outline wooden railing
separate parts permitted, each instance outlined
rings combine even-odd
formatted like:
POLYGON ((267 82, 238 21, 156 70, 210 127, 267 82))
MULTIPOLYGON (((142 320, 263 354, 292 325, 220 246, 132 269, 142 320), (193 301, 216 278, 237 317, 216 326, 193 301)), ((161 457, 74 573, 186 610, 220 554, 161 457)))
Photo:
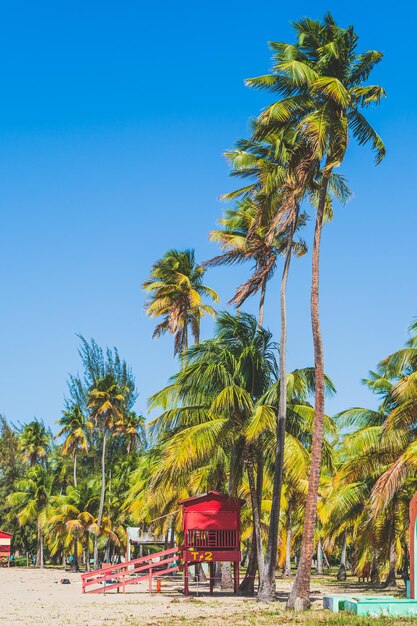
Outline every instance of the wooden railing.
POLYGON ((152 592, 152 579, 179 570, 181 566, 180 561, 182 552, 182 548, 176 547, 157 553, 115 565, 110 565, 94 571, 81 574, 82 588, 82 593, 104 593, 116 589, 118 592, 120 588, 125 592, 126 585, 136 583, 142 580, 148 579, 149 583, 149 591, 152 592))
POLYGON ((222 549, 239 549, 238 534, 236 530, 209 530, 193 529, 187 531, 187 546, 191 546, 197 548, 209 548, 213 549, 217 548, 222 549))

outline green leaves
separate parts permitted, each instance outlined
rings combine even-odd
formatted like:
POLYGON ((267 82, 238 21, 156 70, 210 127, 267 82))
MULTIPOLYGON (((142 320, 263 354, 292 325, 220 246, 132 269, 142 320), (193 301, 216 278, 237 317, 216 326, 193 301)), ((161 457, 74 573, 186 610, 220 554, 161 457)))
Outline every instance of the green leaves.
POLYGON ((374 50, 370 50, 356 57, 349 80, 349 84, 353 86, 367 80, 375 65, 381 61, 383 57, 383 53, 374 50))
POLYGON ((310 86, 313 93, 321 94, 328 97, 337 105, 342 109, 346 108, 350 104, 351 96, 349 92, 339 79, 335 77, 323 76, 315 79, 310 86))
POLYGON ((276 65, 276 70, 291 79, 295 86, 299 87, 312 84, 317 78, 317 73, 312 67, 304 62, 293 59, 291 60, 282 62, 276 65))
POLYGON ((386 95, 385 89, 381 87, 376 85, 366 86, 354 88, 350 89, 350 95, 357 105, 365 107, 373 104, 377 105, 386 95))
POLYGON ((350 110, 347 115, 353 135, 357 140, 360 145, 364 145, 370 143, 376 154, 375 158, 376 164, 380 163, 386 154, 386 150, 382 140, 375 130, 370 125, 362 114, 356 110, 350 110))
POLYGON ((311 147, 312 157, 319 161, 326 157, 329 169, 342 163, 347 147, 348 125, 360 145, 370 142, 375 151, 377 164, 385 156, 385 148, 380 137, 365 119, 359 109, 373 104, 377 105, 385 95, 385 89, 376 85, 364 85, 374 67, 382 58, 382 53, 372 50, 359 55, 355 51, 358 38, 352 27, 344 28, 337 26, 332 17, 321 22, 305 18, 294 24, 297 36, 293 44, 277 42, 271 44, 274 54, 273 73, 246 81, 248 86, 267 90, 274 94, 279 93, 285 96, 266 108, 259 117, 262 124, 256 131, 256 136, 262 139, 284 125, 292 125, 305 136, 311 147))

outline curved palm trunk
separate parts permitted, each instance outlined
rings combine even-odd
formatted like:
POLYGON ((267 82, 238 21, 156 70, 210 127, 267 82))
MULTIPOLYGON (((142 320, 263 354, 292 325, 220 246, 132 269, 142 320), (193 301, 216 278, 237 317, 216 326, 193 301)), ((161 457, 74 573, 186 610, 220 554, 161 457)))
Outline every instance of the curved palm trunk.
POLYGON ((321 236, 328 183, 331 173, 331 168, 324 170, 316 218, 312 259, 311 316, 314 350, 315 374, 315 407, 312 440, 308 491, 305 512, 301 553, 295 580, 287 604, 288 608, 304 610, 310 606, 309 596, 310 590, 311 567, 314 545, 314 535, 317 513, 317 501, 321 463, 324 428, 324 411, 325 405, 324 390, 324 363, 319 311, 319 268, 321 236))
POLYGON ((103 437, 102 463, 102 475, 101 494, 99 507, 99 511, 97 521, 98 531, 94 538, 94 568, 97 569, 99 568, 98 552, 98 542, 101 525, 102 521, 104 505, 105 493, 105 459, 106 447, 107 433, 105 430, 103 437))
POLYGON ((257 600, 269 602, 274 600, 275 592, 275 575, 277 559, 279 518, 280 514, 280 505, 283 477, 283 471, 285 436, 287 404, 286 375, 286 352, 287 330, 286 299, 286 292, 292 252, 294 234, 298 218, 299 208, 297 204, 289 238, 281 283, 280 296, 281 329, 280 342, 280 393, 277 426, 277 432, 276 455, 274 471, 273 490, 267 551, 266 555, 264 575, 260 577, 260 582, 257 600))

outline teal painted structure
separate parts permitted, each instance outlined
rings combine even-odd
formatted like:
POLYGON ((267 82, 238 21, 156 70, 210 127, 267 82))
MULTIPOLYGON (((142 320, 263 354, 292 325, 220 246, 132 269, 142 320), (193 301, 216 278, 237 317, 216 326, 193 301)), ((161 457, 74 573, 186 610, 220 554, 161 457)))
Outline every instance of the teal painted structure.
POLYGON ((346 594, 338 594, 323 597, 323 607, 334 612, 344 611, 354 613, 359 616, 367 616, 371 617, 386 616, 417 616, 417 491, 410 502, 410 523, 409 527, 410 551, 410 580, 406 580, 406 591, 407 599, 397 599, 393 596, 365 596, 346 594))
POLYGON ((336 613, 340 611, 346 610, 346 601, 352 601, 357 600, 372 601, 376 600, 385 601, 395 600, 395 596, 361 596, 349 594, 340 594, 336 595, 327 595, 323 597, 323 608, 331 611, 336 613))
POLYGON ((388 599, 383 597, 375 598, 353 598, 345 600, 343 609, 347 612, 353 613, 359 616, 377 617, 384 616, 417 616, 417 600, 399 599, 388 599))

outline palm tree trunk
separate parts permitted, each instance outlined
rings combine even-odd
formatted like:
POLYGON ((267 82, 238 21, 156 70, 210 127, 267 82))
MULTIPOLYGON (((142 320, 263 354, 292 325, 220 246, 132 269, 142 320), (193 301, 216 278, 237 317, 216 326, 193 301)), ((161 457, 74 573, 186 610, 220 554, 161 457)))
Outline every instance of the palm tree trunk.
POLYGON ((389 569, 387 577, 384 583, 384 587, 392 588, 396 587, 396 567, 397 561, 396 542, 394 534, 391 538, 390 544, 389 555, 389 569))
POLYGON ((250 596, 254 595, 255 579, 258 568, 257 558, 256 539, 255 529, 253 527, 250 545, 248 562, 246 571, 245 576, 241 583, 239 587, 239 594, 245 596, 250 596))
POLYGON ((74 451, 73 462, 73 479, 74 487, 76 490, 77 486, 77 470, 76 472, 77 464, 77 459, 76 450, 74 451))
POLYGON ((409 553, 407 543, 404 543, 402 547, 403 547, 403 561, 401 571, 401 575, 404 581, 404 584, 406 587, 407 583, 406 581, 409 579, 409 553))
POLYGON ((320 537, 317 546, 317 574, 322 575, 324 570, 323 569, 323 555, 321 539, 320 537))
POLYGON ((275 576, 278 546, 278 536, 283 469, 286 422, 287 402, 286 377, 286 352, 287 330, 286 297, 287 284, 291 260, 294 234, 298 218, 299 208, 297 204, 291 227, 281 283, 280 298, 281 331, 280 338, 280 391, 277 428, 276 456, 275 461, 270 521, 264 575, 260 576, 260 582, 257 600, 269 602, 274 601, 275 591, 275 576))
POLYGON ((266 291, 266 284, 267 282, 265 278, 262 283, 261 290, 259 307, 258 320, 258 326, 263 326, 264 310, 264 306, 266 291))
POLYGON ((76 572, 80 571, 79 570, 78 561, 78 539, 76 535, 74 536, 73 545, 73 560, 71 568, 71 571, 76 572))
POLYGON ((38 521, 37 536, 37 548, 36 563, 36 567, 43 568, 43 535, 41 525, 38 521))
POLYGON ((94 568, 97 569, 99 568, 98 552, 98 542, 101 526, 103 514, 105 494, 105 459, 106 447, 107 433, 108 432, 104 431, 103 439, 102 460, 101 464, 102 466, 101 497, 100 498, 99 511, 97 521, 97 532, 94 538, 94 568))
POLYGON ((337 575, 337 580, 342 581, 346 580, 347 553, 347 535, 346 530, 343 532, 342 545, 341 556, 339 569, 337 575))
POLYGON ((41 527, 40 532, 40 568, 43 569, 44 567, 44 547, 43 532, 41 527))
POLYGON ((321 236, 328 184, 332 168, 324 169, 316 217, 312 261, 311 310, 311 317, 313 337, 315 372, 315 407, 312 440, 308 491, 305 512, 300 560, 295 579, 287 604, 288 609, 304 610, 310 607, 309 595, 310 591, 311 567, 314 545, 314 534, 317 512, 317 500, 320 474, 324 425, 325 391, 323 350, 320 323, 319 306, 319 268, 321 236))
POLYGON ((370 576, 372 585, 373 584, 380 584, 380 574, 378 560, 375 551, 372 555, 370 570, 370 576))
POLYGON ((220 586, 222 590, 233 590, 233 581, 231 563, 229 562, 220 562, 221 573, 221 577, 220 586))
POLYGON ((257 488, 254 471, 254 466, 253 451, 251 446, 248 451, 246 462, 249 486, 251 498, 254 531, 256 543, 257 562, 260 579, 263 575, 264 569, 264 559, 261 533, 260 512, 260 508, 258 498, 257 488))
POLYGON ((86 556, 86 571, 90 571, 90 543, 89 545, 90 539, 88 535, 87 540, 85 552, 86 556))
POLYGON ((284 577, 292 577, 291 568, 291 550, 292 532, 292 528, 291 509, 289 509, 287 514, 286 533, 286 551, 285 558, 284 577))
MULTIPOLYGON (((239 587, 239 593, 242 595, 254 595, 255 584, 255 580, 258 569, 257 550, 255 526, 253 525, 249 554, 248 563, 244 579, 243 580, 239 587)), ((262 454, 258 454, 257 463, 256 489, 259 509, 259 514, 261 515, 263 489, 263 466, 264 464, 262 454)))
POLYGON ((107 539, 106 548, 105 547, 104 558, 104 562, 107 563, 111 563, 110 556, 110 543, 109 539, 107 539))
POLYGON ((222 575, 222 570, 221 565, 223 565, 219 562, 217 560, 214 564, 214 588, 219 588, 221 587, 222 575))
POLYGON ((203 567, 201 563, 196 563, 195 568, 195 580, 199 582, 203 582, 203 583, 207 581, 207 578, 204 571, 203 567))

